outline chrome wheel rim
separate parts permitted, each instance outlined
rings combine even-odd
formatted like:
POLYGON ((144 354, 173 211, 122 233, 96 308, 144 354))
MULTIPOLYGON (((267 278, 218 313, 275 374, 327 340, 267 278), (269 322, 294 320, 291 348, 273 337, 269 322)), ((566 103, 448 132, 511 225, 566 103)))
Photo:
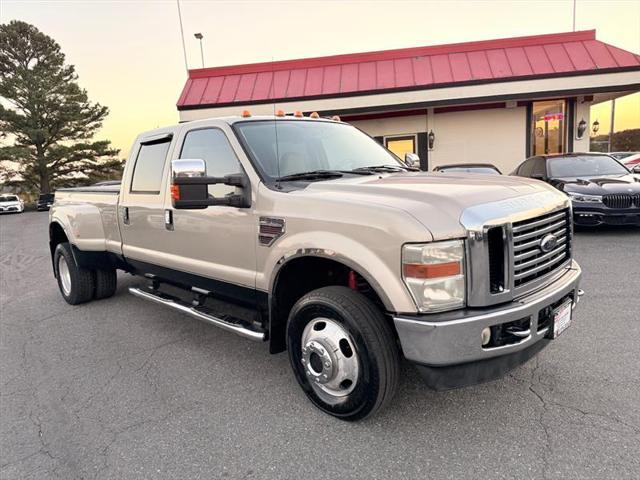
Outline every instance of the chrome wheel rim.
POLYGON ((302 334, 301 351, 301 360, 305 374, 311 386, 317 395, 325 402, 329 404, 335 404, 341 401, 354 390, 357 384, 359 375, 359 361, 354 341, 344 327, 336 321, 325 318, 316 318, 308 323, 302 334))
POLYGON ((71 292, 71 280, 70 271, 65 257, 61 255, 58 261, 58 274, 63 292, 67 296, 69 296, 71 292))

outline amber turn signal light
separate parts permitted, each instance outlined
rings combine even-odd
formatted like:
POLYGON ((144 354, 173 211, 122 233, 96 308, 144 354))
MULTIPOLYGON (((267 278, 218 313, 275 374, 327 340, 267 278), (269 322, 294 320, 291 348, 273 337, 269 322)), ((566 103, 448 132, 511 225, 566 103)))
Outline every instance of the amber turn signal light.
POLYGON ((172 184, 170 188, 171 196, 174 201, 180 200, 180 190, 179 185, 172 184))
POLYGON ((403 264, 403 273, 406 278, 414 278, 427 279, 447 277, 461 274, 461 266, 460 262, 447 262, 449 263, 433 264, 403 264))

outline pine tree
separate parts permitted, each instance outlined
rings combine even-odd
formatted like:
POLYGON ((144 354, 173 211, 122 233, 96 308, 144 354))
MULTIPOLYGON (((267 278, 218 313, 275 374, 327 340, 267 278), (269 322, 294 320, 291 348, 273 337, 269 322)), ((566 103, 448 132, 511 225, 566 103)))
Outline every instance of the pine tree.
POLYGON ((108 108, 97 103, 91 103, 85 90, 79 87, 74 67, 65 63, 65 56, 60 47, 55 41, 32 25, 20 20, 0 25, 0 143, 0 163, 4 164, 0 172, 0 179, 5 180, 15 175, 15 168, 9 167, 11 161, 18 165, 17 170, 22 180, 18 181, 27 191, 49 193, 58 187, 111 178, 120 178, 123 162, 115 158, 119 151, 111 147, 110 140, 91 141, 108 113, 108 108))

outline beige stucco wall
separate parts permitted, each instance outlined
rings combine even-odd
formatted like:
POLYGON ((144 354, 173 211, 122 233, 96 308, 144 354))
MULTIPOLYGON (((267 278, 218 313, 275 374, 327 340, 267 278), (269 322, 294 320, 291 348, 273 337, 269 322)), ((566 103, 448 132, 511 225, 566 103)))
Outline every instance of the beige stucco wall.
POLYGON ((373 136, 387 136, 418 133, 433 130, 435 137, 434 149, 429 152, 429 169, 442 164, 478 162, 495 164, 505 173, 511 172, 515 166, 524 160, 526 144, 526 107, 476 110, 422 115, 358 121, 350 122, 373 136))
POLYGON ((454 163, 490 163, 495 165, 504 173, 509 173, 521 162, 525 159, 526 139, 526 107, 521 107, 512 108, 492 109, 434 114, 430 127, 435 135, 434 149, 429 152, 429 165, 431 169, 438 165, 454 163))

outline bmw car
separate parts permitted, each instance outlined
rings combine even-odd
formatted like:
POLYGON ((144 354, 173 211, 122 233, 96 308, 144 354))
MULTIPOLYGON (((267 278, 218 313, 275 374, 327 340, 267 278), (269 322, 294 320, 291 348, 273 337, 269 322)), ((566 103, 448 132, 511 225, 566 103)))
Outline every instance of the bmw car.
POLYGON ((633 225, 640 226, 640 180, 635 176, 620 162, 609 155, 590 153, 572 153, 568 154, 537 156, 528 159, 516 168, 512 175, 534 178, 547 182, 568 195, 572 201, 574 221, 576 225, 586 226, 611 225, 633 225))

